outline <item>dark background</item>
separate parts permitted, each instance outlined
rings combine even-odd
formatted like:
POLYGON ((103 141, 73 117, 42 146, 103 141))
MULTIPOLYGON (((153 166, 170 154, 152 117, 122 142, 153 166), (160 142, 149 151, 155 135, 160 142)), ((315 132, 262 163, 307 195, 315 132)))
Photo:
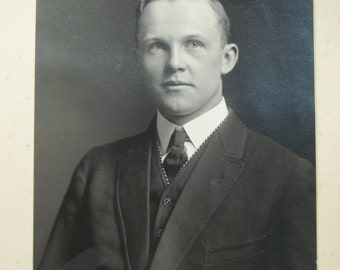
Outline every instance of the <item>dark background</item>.
MULTIPOLYGON (((36 86, 35 147, 35 263, 39 261, 60 204, 69 183, 72 171, 82 156, 92 147, 143 131, 156 110, 141 83, 134 54, 134 11, 138 0, 37 0, 36 86)), ((245 1, 223 1, 232 23, 232 40, 239 46, 240 52, 239 62, 233 72, 224 78, 224 94, 227 102, 248 126, 274 139, 314 163, 315 159, 314 134, 313 46, 312 23, 312 0, 254 0, 245 1)))

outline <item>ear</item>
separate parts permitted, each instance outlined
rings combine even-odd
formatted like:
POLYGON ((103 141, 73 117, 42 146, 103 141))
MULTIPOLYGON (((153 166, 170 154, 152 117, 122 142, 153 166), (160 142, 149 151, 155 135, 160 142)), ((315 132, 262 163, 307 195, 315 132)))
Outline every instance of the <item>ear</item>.
POLYGON ((231 70, 232 71, 237 62, 238 58, 238 48, 236 44, 230 43, 232 44, 226 44, 224 48, 223 49, 222 62, 221 69, 221 73, 224 75, 228 74, 231 70))
POLYGON ((140 61, 138 49, 136 48, 134 49, 133 50, 133 55, 136 63, 139 64, 140 61))
POLYGON ((138 50, 138 48, 134 48, 136 49, 133 49, 133 53, 134 57, 136 63, 140 74, 142 74, 142 68, 141 63, 140 54, 138 50))

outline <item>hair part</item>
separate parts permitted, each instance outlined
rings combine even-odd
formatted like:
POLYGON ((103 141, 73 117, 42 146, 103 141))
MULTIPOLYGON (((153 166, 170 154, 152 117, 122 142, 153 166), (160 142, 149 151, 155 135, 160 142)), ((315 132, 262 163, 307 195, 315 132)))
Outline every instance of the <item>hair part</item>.
MULTIPOLYGON (((217 0, 207 0, 211 6, 216 15, 217 19, 218 27, 220 28, 221 36, 221 46, 223 47, 229 42, 230 38, 230 21, 222 4, 217 0)), ((159 0, 140 0, 138 6, 136 10, 135 19, 135 36, 137 47, 138 45, 139 20, 143 12, 143 11, 148 4, 155 1, 161 1, 159 0)), ((178 1, 176 0, 165 0, 168 1, 178 1)))

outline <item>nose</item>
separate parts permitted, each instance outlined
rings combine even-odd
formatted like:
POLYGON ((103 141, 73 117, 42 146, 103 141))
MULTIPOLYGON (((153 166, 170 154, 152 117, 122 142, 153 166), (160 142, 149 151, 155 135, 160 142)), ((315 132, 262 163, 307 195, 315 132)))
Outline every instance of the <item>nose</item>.
POLYGON ((177 71, 180 70, 185 70, 185 64, 184 57, 183 53, 179 47, 175 46, 169 50, 169 52, 167 64, 167 69, 171 72, 177 71))

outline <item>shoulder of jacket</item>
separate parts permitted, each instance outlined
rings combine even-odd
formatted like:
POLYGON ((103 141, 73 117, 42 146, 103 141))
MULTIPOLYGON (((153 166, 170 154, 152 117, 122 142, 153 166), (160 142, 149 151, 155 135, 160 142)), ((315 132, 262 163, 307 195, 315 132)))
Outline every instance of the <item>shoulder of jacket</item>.
POLYGON ((150 135, 146 132, 124 138, 108 143, 94 147, 88 151, 85 155, 83 159, 86 160, 91 160, 91 163, 96 162, 102 162, 106 160, 110 160, 112 161, 118 158, 127 153, 132 149, 136 147, 147 140, 150 140, 150 135))
POLYGON ((268 137, 258 133, 255 131, 248 129, 247 143, 245 152, 248 157, 251 157, 251 160, 257 160, 257 165, 263 164, 274 167, 281 171, 288 170, 292 170, 303 167, 314 168, 311 162, 299 156, 291 150, 287 148, 279 143, 268 137))

